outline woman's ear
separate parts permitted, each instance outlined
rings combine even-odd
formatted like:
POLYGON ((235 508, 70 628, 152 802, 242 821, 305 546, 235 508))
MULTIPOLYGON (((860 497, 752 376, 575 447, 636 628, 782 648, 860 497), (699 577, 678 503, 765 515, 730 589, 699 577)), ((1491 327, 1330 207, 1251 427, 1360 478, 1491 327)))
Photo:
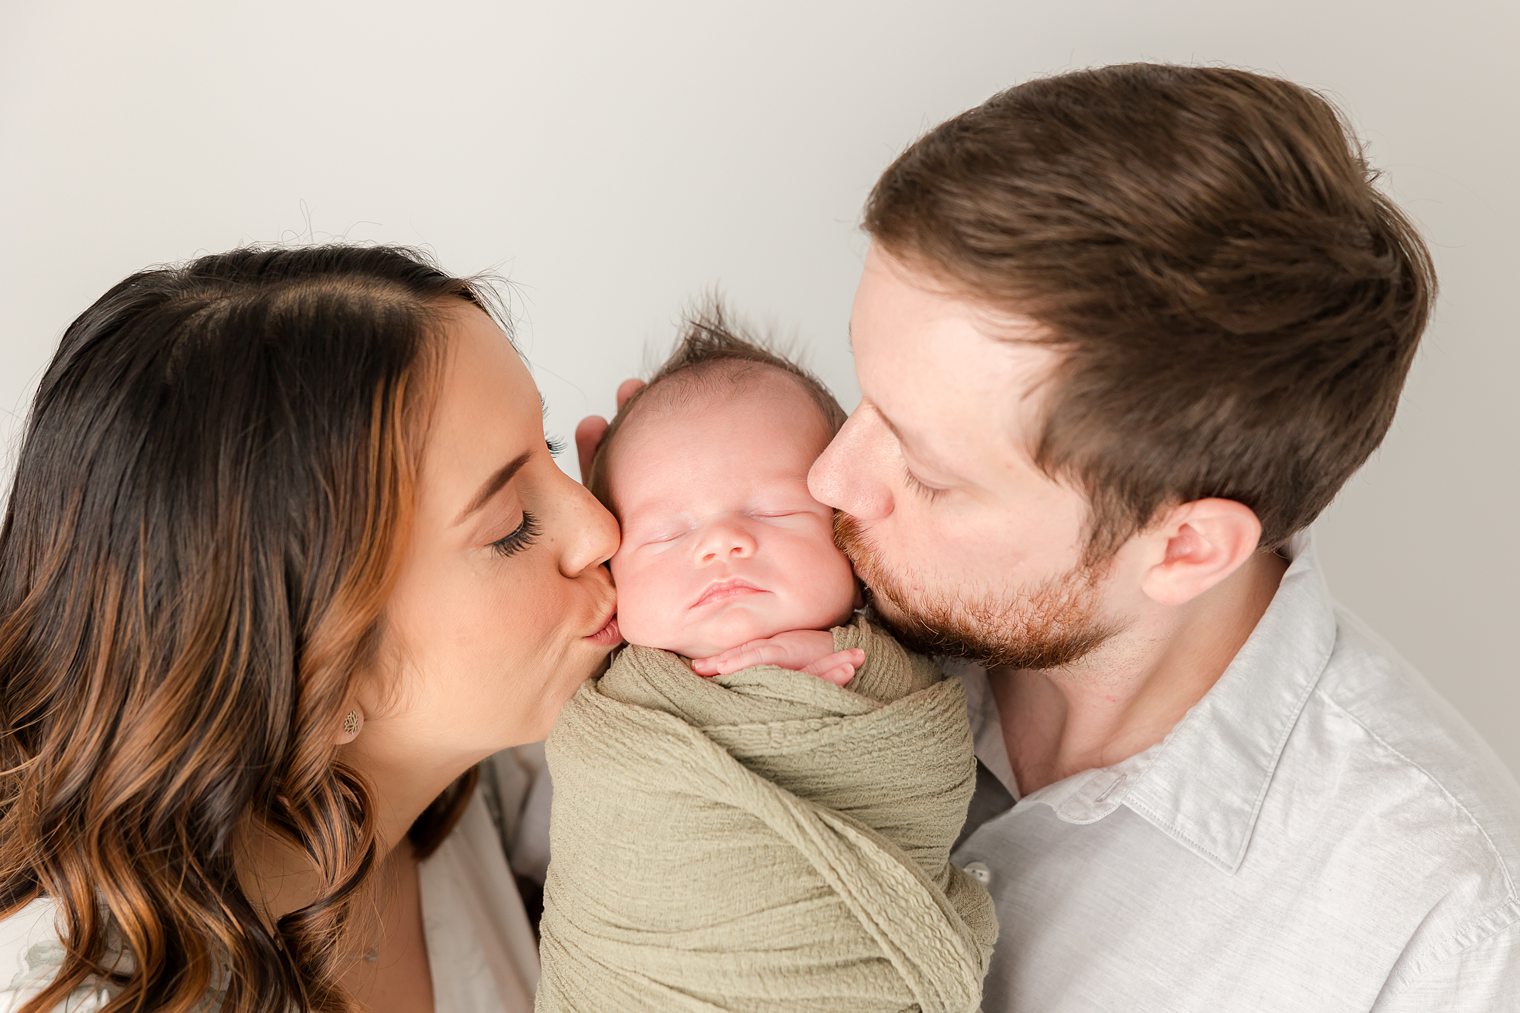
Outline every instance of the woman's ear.
POLYGON ((1228 577, 1253 555, 1260 543, 1261 525, 1254 511, 1240 502, 1226 499, 1203 499, 1182 504, 1172 509, 1152 531, 1163 543, 1161 558, 1143 575, 1142 590, 1149 598, 1163 605, 1181 605, 1192 600, 1228 577))

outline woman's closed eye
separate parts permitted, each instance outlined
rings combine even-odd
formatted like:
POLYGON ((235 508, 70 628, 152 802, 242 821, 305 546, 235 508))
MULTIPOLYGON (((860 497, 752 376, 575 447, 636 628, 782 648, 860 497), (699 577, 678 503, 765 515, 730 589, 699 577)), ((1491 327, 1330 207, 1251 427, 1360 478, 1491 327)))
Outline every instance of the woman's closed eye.
MULTIPOLYGON (((502 557, 511 557, 531 546, 541 532, 538 521, 532 514, 525 510, 521 520, 515 529, 496 541, 490 543, 489 547, 502 557)), ((558 457, 566 448, 565 442, 553 436, 546 436, 545 445, 551 456, 558 457)))
POLYGON ((524 511, 521 521, 516 528, 505 536, 491 543, 489 547, 502 557, 511 557, 531 546, 541 532, 537 520, 531 513, 524 511))

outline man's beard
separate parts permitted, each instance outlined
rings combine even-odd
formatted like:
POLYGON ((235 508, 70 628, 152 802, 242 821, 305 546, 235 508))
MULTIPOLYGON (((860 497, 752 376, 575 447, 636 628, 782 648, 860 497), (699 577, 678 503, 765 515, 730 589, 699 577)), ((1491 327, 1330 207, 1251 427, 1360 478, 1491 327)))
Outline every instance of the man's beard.
POLYGON ((988 668, 1051 669, 1068 666, 1089 654, 1118 631, 1118 625, 1100 618, 1098 585, 1112 559, 1082 563, 1068 572, 1036 586, 970 600, 951 593, 913 588, 883 563, 869 537, 852 517, 836 512, 835 541, 848 556, 871 593, 878 614, 906 645, 923 653, 970 659, 988 668))

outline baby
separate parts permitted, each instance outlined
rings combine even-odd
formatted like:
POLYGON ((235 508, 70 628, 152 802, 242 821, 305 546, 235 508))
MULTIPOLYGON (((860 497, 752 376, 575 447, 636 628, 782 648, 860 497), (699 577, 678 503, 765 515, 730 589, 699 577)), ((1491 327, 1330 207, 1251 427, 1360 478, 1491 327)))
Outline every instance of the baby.
POLYGON ((540 1010, 975 1010, 996 931, 990 900, 980 886, 948 863, 949 849, 965 817, 975 775, 963 690, 860 615, 856 577, 833 539, 833 514, 807 492, 807 471, 844 421, 844 412, 822 384, 794 364, 735 334, 716 311, 693 323, 676 351, 612 422, 587 483, 617 516, 624 536, 610 566, 619 592, 619 626, 630 644, 567 704, 546 745, 554 792, 537 1003, 540 1010))
POLYGON ((847 684, 864 657, 859 649, 835 650, 830 628, 843 625, 860 602, 850 563, 834 542, 832 511, 812 498, 805 483, 808 470, 843 422, 843 410, 820 383, 785 360, 730 334, 718 323, 696 327, 661 373, 626 405, 605 436, 588 483, 620 520, 623 542, 610 564, 619 593, 619 626, 628 642, 682 654, 698 674, 715 677, 761 663, 807 672, 839 685, 847 684))

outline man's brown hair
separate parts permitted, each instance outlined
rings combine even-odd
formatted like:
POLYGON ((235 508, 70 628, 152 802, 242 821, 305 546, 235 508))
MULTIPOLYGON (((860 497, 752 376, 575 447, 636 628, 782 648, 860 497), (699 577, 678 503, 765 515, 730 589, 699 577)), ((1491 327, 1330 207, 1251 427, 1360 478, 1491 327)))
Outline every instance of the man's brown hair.
POLYGON ((648 407, 660 399, 721 381, 737 387, 759 370, 778 371, 794 380, 818 409, 826 431, 830 437, 842 427, 847 414, 832 393, 816 376, 735 321, 720 299, 713 297, 688 314, 675 348, 639 391, 621 407, 601 440, 585 480, 588 489, 610 510, 615 510, 608 479, 611 451, 618 434, 639 407, 648 407))
POLYGON ((1033 318, 1062 356, 1048 390, 1044 422, 1030 449, 1041 468, 1082 488, 1092 501, 1088 558, 1102 559, 1170 505, 1213 496, 1249 505, 1262 523, 1261 545, 1275 549, 1316 517, 1386 434, 1437 288, 1429 255, 1411 223, 1373 184, 1376 176, 1334 106, 1296 84, 1235 69, 1132 64, 1066 74, 1018 85, 932 129, 888 167, 868 198, 863 227, 885 251, 994 311, 1033 318))

